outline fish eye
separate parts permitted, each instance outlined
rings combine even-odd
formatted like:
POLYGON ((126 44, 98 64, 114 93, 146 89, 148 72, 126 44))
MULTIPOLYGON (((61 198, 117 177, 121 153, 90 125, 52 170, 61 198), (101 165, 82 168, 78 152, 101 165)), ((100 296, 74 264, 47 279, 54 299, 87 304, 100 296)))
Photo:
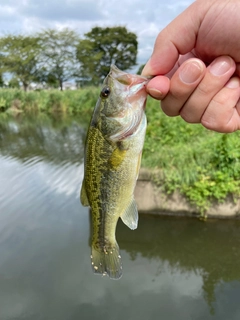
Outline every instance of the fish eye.
POLYGON ((102 98, 107 98, 109 96, 110 92, 111 92, 109 87, 104 87, 101 92, 100 95, 102 98))

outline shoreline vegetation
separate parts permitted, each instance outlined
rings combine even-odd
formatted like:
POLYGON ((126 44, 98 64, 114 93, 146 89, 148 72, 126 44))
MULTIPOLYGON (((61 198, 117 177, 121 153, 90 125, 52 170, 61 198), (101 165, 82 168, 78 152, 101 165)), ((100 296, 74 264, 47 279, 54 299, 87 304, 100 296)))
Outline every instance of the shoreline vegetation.
MULTIPOLYGON (((169 118, 162 112, 158 101, 148 98, 146 109, 148 124, 142 159, 142 167, 148 169, 152 172, 151 179, 160 192, 170 197, 177 192, 186 199, 189 204, 203 218, 207 216, 208 209, 215 203, 222 204, 231 198, 232 203, 237 203, 240 195, 240 131, 229 134, 221 134, 210 131, 197 124, 188 124, 179 117, 169 118)), ((42 113, 68 115, 81 115, 84 124, 88 124, 100 91, 97 87, 86 87, 78 90, 67 90, 61 92, 57 90, 43 90, 26 92, 16 89, 0 89, 0 119, 22 113, 33 113, 37 115, 42 113)))

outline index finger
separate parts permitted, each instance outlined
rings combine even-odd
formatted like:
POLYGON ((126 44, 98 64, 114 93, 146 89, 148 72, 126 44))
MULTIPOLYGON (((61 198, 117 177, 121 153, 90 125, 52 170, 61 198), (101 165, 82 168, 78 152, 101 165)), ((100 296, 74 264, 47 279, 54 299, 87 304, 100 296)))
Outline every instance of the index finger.
POLYGON ((145 66, 142 72, 142 75, 147 76, 163 75, 169 72, 174 66, 178 59, 180 54, 184 55, 189 52, 193 49, 195 45, 198 32, 202 20, 207 9, 201 8, 204 6, 199 6, 197 0, 175 19, 164 29, 160 32, 156 40, 151 58, 150 59, 145 66))

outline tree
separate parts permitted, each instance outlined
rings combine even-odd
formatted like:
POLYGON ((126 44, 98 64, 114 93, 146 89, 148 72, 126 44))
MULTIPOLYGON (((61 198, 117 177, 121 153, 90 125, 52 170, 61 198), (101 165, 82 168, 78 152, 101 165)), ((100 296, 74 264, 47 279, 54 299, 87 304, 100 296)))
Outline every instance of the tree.
POLYGON ((53 75, 50 72, 48 75, 47 73, 47 78, 45 80, 45 84, 46 82, 47 86, 54 88, 58 88, 59 84, 59 82, 57 78, 53 75))
POLYGON ((3 75, 4 74, 0 73, 0 87, 4 87, 5 83, 4 82, 3 75))
POLYGON ((118 26, 116 27, 109 27, 103 28, 99 27, 95 27, 89 32, 85 34, 85 39, 80 40, 77 49, 77 58, 81 65, 80 68, 80 77, 83 83, 99 84, 105 78, 109 71, 111 64, 114 64, 122 70, 126 70, 136 65, 137 50, 138 46, 137 37, 134 33, 128 31, 125 27, 118 26))
POLYGON ((63 87, 63 82, 68 80, 75 75, 75 71, 77 67, 76 54, 76 45, 79 39, 78 35, 73 31, 66 28, 61 31, 59 31, 52 29, 47 29, 42 32, 38 34, 43 49, 41 57, 41 60, 45 66, 47 74, 46 75, 47 80, 51 79, 51 80, 55 79, 58 81, 61 91, 63 87))
POLYGON ((38 59, 40 52, 41 48, 38 37, 25 36, 21 35, 13 36, 15 35, 7 35, 7 36, 0 38, 0 59, 1 63, 0 70, 2 72, 9 72, 22 83, 25 91, 27 90, 28 86, 31 81, 37 81, 39 76, 40 69, 38 65, 38 59))
POLYGON ((8 83, 8 87, 11 88, 18 88, 19 90, 20 87, 18 79, 16 77, 12 77, 9 81, 8 83))
POLYGON ((145 64, 143 64, 139 66, 137 73, 137 75, 141 75, 142 71, 145 66, 145 64))

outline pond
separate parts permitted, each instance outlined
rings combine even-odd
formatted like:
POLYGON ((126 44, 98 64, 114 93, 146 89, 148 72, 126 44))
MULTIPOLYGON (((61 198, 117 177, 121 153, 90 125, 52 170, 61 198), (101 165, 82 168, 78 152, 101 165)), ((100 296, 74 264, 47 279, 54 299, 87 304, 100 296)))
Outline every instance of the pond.
POLYGON ((0 117, 0 286, 0 320, 48 320, 86 320, 90 319, 109 320, 127 319, 134 320, 158 319, 171 320, 225 319, 240 320, 240 220, 219 220, 203 222, 196 219, 141 215, 138 230, 130 231, 120 220, 117 227, 117 238, 121 251, 123 266, 123 277, 117 281, 104 277, 94 275, 91 270, 90 253, 90 216, 88 208, 82 207, 79 200, 79 192, 83 175, 83 152, 86 127, 78 117, 59 118, 44 115, 28 117, 21 116, 14 118, 0 117))

